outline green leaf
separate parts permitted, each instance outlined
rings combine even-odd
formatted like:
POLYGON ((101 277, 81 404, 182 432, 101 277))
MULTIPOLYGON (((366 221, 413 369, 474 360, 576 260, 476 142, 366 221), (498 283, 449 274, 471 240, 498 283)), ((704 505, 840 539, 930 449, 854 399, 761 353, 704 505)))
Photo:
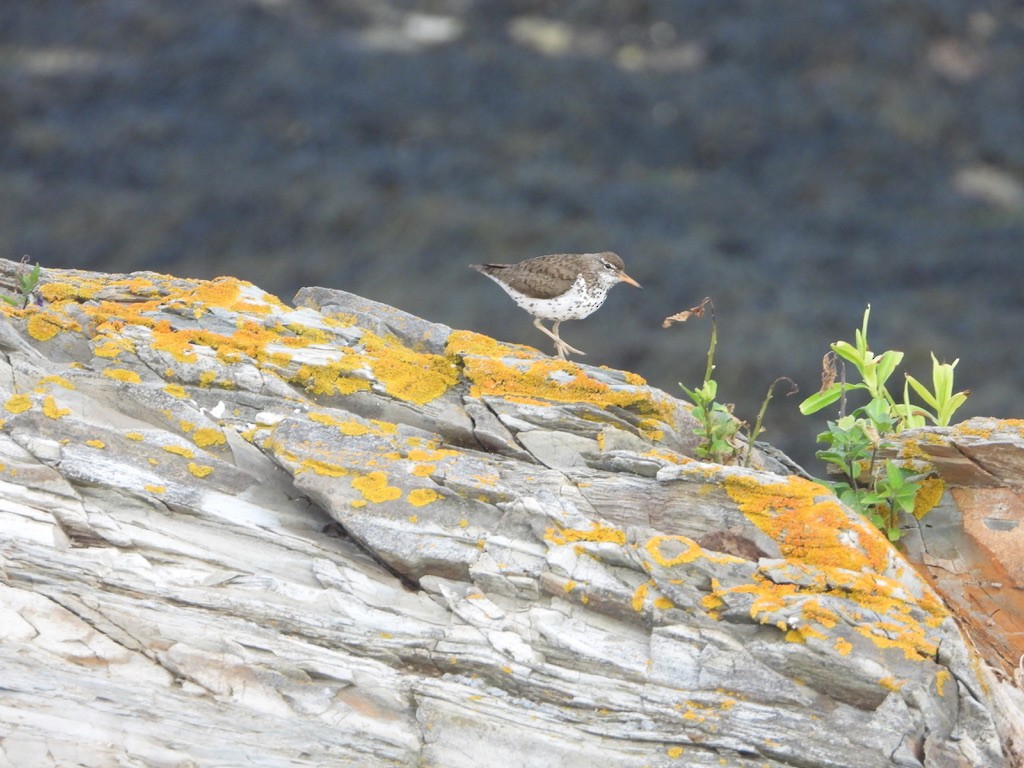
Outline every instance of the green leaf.
POLYGON ((882 354, 878 359, 877 372, 877 386, 882 388, 904 356, 903 352, 893 350, 889 350, 882 354))
POLYGON ((905 374, 905 379, 923 401, 933 409, 937 411, 939 407, 938 401, 929 390, 910 374, 905 374))
POLYGON ((862 354, 860 350, 847 342, 843 341, 837 341, 829 346, 839 356, 855 365, 860 371, 867 362, 867 354, 862 354))
POLYGON ((843 387, 842 383, 835 383, 826 389, 813 394, 806 398, 799 406, 800 412, 804 415, 809 415, 818 411, 830 405, 840 399, 842 395, 843 387))

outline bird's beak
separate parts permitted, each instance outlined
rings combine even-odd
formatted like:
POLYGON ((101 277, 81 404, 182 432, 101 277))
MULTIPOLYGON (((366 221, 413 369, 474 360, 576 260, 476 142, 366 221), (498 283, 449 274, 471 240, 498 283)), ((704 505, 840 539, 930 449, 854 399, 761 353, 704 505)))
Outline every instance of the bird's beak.
POLYGON ((632 278, 625 273, 624 271, 620 270, 618 274, 620 281, 628 283, 638 288, 642 288, 642 286, 632 278))

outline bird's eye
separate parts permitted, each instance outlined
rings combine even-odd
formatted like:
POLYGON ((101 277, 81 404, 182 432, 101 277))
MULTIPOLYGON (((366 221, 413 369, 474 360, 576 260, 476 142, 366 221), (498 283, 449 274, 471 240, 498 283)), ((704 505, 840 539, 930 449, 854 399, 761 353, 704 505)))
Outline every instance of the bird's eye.
POLYGON ((605 261, 603 263, 606 268, 610 270, 614 270, 615 269, 614 265, 609 262, 605 261))

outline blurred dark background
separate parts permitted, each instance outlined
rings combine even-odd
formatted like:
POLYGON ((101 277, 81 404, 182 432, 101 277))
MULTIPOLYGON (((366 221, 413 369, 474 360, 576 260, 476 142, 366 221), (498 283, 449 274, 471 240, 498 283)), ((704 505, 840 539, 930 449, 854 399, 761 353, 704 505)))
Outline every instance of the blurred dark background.
POLYGON ((718 308, 720 395, 751 421, 764 391, 777 375, 797 380, 802 394, 771 404, 766 438, 809 465, 822 418, 800 418, 796 402, 818 386, 820 359, 831 340, 850 339, 870 301, 873 348, 905 350, 907 371, 930 380, 930 349, 942 359, 960 358, 957 383, 975 394, 959 415, 1022 416, 1024 301, 1024 9, 1018 1, 817 0, 813 2, 630 0, 544 2, 469 0, 4 0, 0 5, 0 254, 56 266, 109 271, 153 270, 195 277, 235 274, 289 300, 298 287, 315 284, 343 288, 434 320, 551 350, 526 313, 466 264, 479 261, 511 262, 550 252, 616 250, 645 290, 622 286, 592 318, 562 326, 565 339, 588 352, 586 362, 633 370, 674 394, 702 377, 709 332, 707 320, 662 330, 661 319, 712 295, 718 308))

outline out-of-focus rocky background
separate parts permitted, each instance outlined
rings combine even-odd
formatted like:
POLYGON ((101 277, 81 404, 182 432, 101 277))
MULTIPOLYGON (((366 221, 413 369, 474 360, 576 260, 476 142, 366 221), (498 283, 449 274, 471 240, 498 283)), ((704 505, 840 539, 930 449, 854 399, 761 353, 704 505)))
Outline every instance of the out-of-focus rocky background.
MULTIPOLYGON (((341 287, 437 321, 545 348, 527 315, 465 264, 476 261, 514 261, 552 251, 616 250, 645 289, 618 288, 598 315, 562 328, 567 341, 589 352, 586 361, 634 370, 665 389, 700 380, 708 336, 708 324, 660 329, 660 319, 712 295, 719 309, 719 391, 750 418, 770 380, 788 374, 807 393, 816 389, 819 360, 829 341, 851 337, 866 303, 873 303, 873 346, 903 348, 910 372, 927 380, 930 349, 944 359, 961 358, 957 382, 975 392, 962 414, 1019 415, 1024 372, 1020 343, 1024 322, 1024 7, 1009 0, 776 3, 613 0, 604 3, 356 0, 5 0, 0 12, 0 256, 111 272, 145 269, 195 276, 236 275, 289 298, 300 285, 341 287)), ((772 404, 767 438, 806 462, 821 423, 798 417, 795 399, 772 404)))

